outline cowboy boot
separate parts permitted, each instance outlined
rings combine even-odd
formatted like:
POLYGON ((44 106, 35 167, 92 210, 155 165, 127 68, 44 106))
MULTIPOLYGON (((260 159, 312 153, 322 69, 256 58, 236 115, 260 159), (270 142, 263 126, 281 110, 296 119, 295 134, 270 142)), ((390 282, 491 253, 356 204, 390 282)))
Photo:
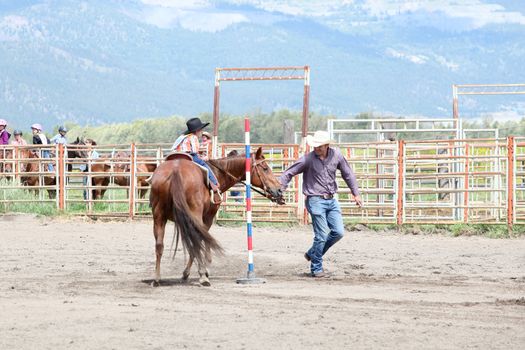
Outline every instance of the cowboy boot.
POLYGON ((214 204, 220 204, 222 201, 222 195, 220 191, 219 186, 214 184, 210 182, 211 192, 211 203, 214 204))

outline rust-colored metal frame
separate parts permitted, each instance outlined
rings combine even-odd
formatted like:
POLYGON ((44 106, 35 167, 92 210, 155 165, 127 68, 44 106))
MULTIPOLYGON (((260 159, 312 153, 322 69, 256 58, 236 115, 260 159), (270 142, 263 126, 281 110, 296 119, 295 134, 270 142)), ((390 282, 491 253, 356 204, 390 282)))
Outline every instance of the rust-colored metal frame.
POLYGON ((525 84, 456 84, 452 85, 453 101, 453 119, 459 119, 459 96, 462 95, 525 95, 525 84))
POLYGON ((303 139, 306 137, 308 130, 309 100, 310 90, 310 70, 309 66, 289 66, 285 67, 275 67, 235 68, 215 68, 215 75, 214 99, 213 118, 213 157, 217 157, 218 149, 218 136, 219 126, 220 104, 220 82, 233 81, 252 81, 275 80, 304 80, 303 102, 302 121, 302 135, 303 139))

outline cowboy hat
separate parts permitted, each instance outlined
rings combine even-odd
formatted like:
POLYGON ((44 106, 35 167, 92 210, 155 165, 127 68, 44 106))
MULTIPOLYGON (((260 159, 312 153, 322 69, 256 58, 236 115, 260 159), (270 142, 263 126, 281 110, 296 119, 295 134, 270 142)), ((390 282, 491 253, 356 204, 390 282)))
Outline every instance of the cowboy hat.
POLYGON ((186 122, 187 128, 187 129, 184 133, 184 134, 188 134, 193 133, 197 131, 202 129, 210 124, 211 123, 202 123, 200 119, 198 118, 191 118, 186 122))
POLYGON ((330 134, 326 131, 320 130, 315 132, 313 136, 312 135, 308 135, 306 139, 308 145, 312 147, 317 147, 328 144, 333 143, 334 143, 334 140, 330 139, 330 134))

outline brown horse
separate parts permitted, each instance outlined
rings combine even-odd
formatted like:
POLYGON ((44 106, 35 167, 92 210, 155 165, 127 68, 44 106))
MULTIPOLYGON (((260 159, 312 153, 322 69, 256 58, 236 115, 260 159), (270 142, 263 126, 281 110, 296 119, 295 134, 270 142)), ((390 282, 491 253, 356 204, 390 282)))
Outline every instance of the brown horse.
MULTIPOLYGON (((130 156, 130 152, 120 151, 115 154, 114 160, 102 158, 98 159, 91 164, 91 172, 102 172, 109 173, 114 172, 113 179, 114 184, 129 188, 130 184, 130 166, 129 162, 130 156)), ((107 189, 102 187, 108 187, 111 181, 111 176, 103 174, 105 175, 92 175, 92 185, 100 188, 93 189, 92 194, 92 199, 102 199, 107 189)), ((138 194, 141 199, 145 198, 149 185, 147 181, 150 175, 137 175, 137 180, 138 194)), ((136 166, 136 174, 153 173, 157 167, 157 163, 140 163, 141 159, 138 159, 139 163, 136 166)))
MULTIPOLYGON (((115 157, 117 160, 114 166, 114 171, 127 174, 128 175, 114 175, 114 183, 120 186, 130 187, 130 166, 129 161, 131 156, 129 152, 120 151, 116 153, 115 157)), ((153 173, 157 167, 157 163, 143 163, 144 159, 139 158, 135 170, 136 174, 140 174, 149 173, 148 175, 136 175, 139 198, 144 199, 148 190, 149 184, 147 180, 150 176, 149 174, 153 173)))
MULTIPOLYGON (((183 280, 188 279, 193 261, 197 260, 201 286, 210 286, 206 265, 211 262, 211 251, 219 252, 223 251, 217 241, 210 235, 209 231, 220 204, 212 204, 210 196, 210 192, 205 183, 205 173, 194 163, 188 159, 174 159, 165 162, 158 166, 153 175, 151 181, 150 204, 152 208, 154 224, 153 228, 156 245, 156 259, 155 278, 152 285, 157 287, 160 282, 160 264, 164 247, 165 226, 168 220, 174 221, 177 235, 180 233, 184 247, 189 252, 189 260, 182 276, 183 280)), ((252 154, 251 181, 253 185, 263 189, 267 197, 282 204, 283 200, 279 182, 266 162, 260 147, 256 153, 252 154)), ((226 191, 240 181, 245 179, 245 155, 214 160, 208 162, 214 170, 222 192, 226 191)))
MULTIPOLYGON (((37 153, 33 150, 25 149, 20 149, 20 158, 27 160, 20 162, 21 172, 28 173, 22 176, 20 178, 22 185, 29 186, 40 186, 40 175, 30 174, 29 173, 39 173, 41 167, 47 169, 47 164, 41 162, 39 157, 37 153)), ((47 186, 56 186, 56 178, 53 172, 48 176, 43 176, 43 181, 42 185, 47 186)), ((50 199, 56 198, 56 189, 48 189, 48 194, 50 199)))

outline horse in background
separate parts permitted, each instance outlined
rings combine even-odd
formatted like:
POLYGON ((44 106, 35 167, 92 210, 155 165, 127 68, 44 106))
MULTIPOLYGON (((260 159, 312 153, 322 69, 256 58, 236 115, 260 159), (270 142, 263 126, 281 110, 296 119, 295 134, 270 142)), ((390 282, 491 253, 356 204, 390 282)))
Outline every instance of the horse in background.
MULTIPOLYGON (((24 159, 20 163, 21 181, 22 185, 35 187, 40 185, 40 181, 39 179, 42 175, 42 186, 56 186, 56 176, 54 172, 49 172, 49 175, 29 174, 32 173, 39 173, 41 168, 43 172, 47 172, 47 164, 43 163, 43 158, 39 157, 37 149, 24 148, 19 148, 19 155, 20 159, 24 159)), ((82 148, 86 146, 82 139, 77 138, 75 142, 66 146, 67 152, 66 152, 66 162, 69 173, 72 171, 73 165, 67 161, 68 160, 77 158, 84 159, 88 157, 88 152, 82 148)), ((47 189, 50 200, 56 198, 56 189, 47 189)))
MULTIPOLYGON (((211 235, 209 231, 220 205, 211 202, 210 190, 206 184, 207 176, 203 170, 190 159, 177 158, 172 160, 168 160, 158 166, 151 179, 150 203, 153 215, 153 230, 155 241, 156 257, 155 278, 152 285, 157 287, 160 282, 160 265, 164 247, 165 226, 168 220, 175 222, 176 235, 180 234, 184 248, 189 252, 189 259, 181 279, 187 280, 194 260, 198 260, 199 283, 204 286, 210 286, 207 266, 211 261, 212 250, 219 253, 223 251, 220 245, 211 235)), ((262 153, 260 146, 256 153, 251 155, 251 183, 255 186, 261 188, 269 199, 284 205, 280 184, 267 163, 262 153)), ((208 162, 213 170, 220 185, 220 191, 224 192, 240 181, 245 179, 246 172, 245 165, 245 155, 212 160, 208 162)))
MULTIPOLYGON (((81 140, 78 136, 77 139, 72 143, 66 146, 67 150, 67 159, 87 159, 89 156, 88 152, 86 148, 86 144, 82 138, 81 140)), ((69 162, 67 162, 67 170, 68 172, 72 172, 73 168, 73 164, 69 162)))
MULTIPOLYGON (((131 175, 130 166, 131 153, 126 151, 117 151, 112 160, 102 158, 99 162, 92 164, 92 171, 97 172, 116 173, 112 176, 108 175, 97 175, 92 177, 93 181, 93 186, 106 187, 111 183, 111 177, 113 177, 113 182, 117 185, 129 188, 131 175)), ((144 199, 148 190, 149 184, 147 180, 151 175, 136 175, 139 198, 144 199)), ((150 162, 148 163, 142 163, 139 158, 135 169, 136 174, 149 173, 153 173, 157 167, 157 163, 150 162)), ((105 188, 93 189, 93 199, 102 199, 107 189, 105 188)))
MULTIPOLYGON (((26 148, 21 149, 19 154, 22 161, 20 162, 21 174, 20 180, 22 185, 31 187, 40 186, 40 177, 42 177, 42 186, 56 186, 56 177, 54 173, 49 172, 50 175, 40 175, 40 169, 47 169, 47 164, 42 163, 43 158, 39 157, 36 150, 33 150, 26 148)), ((47 189, 49 198, 54 200, 56 197, 56 189, 47 189)), ((36 193, 36 188, 32 190, 36 193)))

